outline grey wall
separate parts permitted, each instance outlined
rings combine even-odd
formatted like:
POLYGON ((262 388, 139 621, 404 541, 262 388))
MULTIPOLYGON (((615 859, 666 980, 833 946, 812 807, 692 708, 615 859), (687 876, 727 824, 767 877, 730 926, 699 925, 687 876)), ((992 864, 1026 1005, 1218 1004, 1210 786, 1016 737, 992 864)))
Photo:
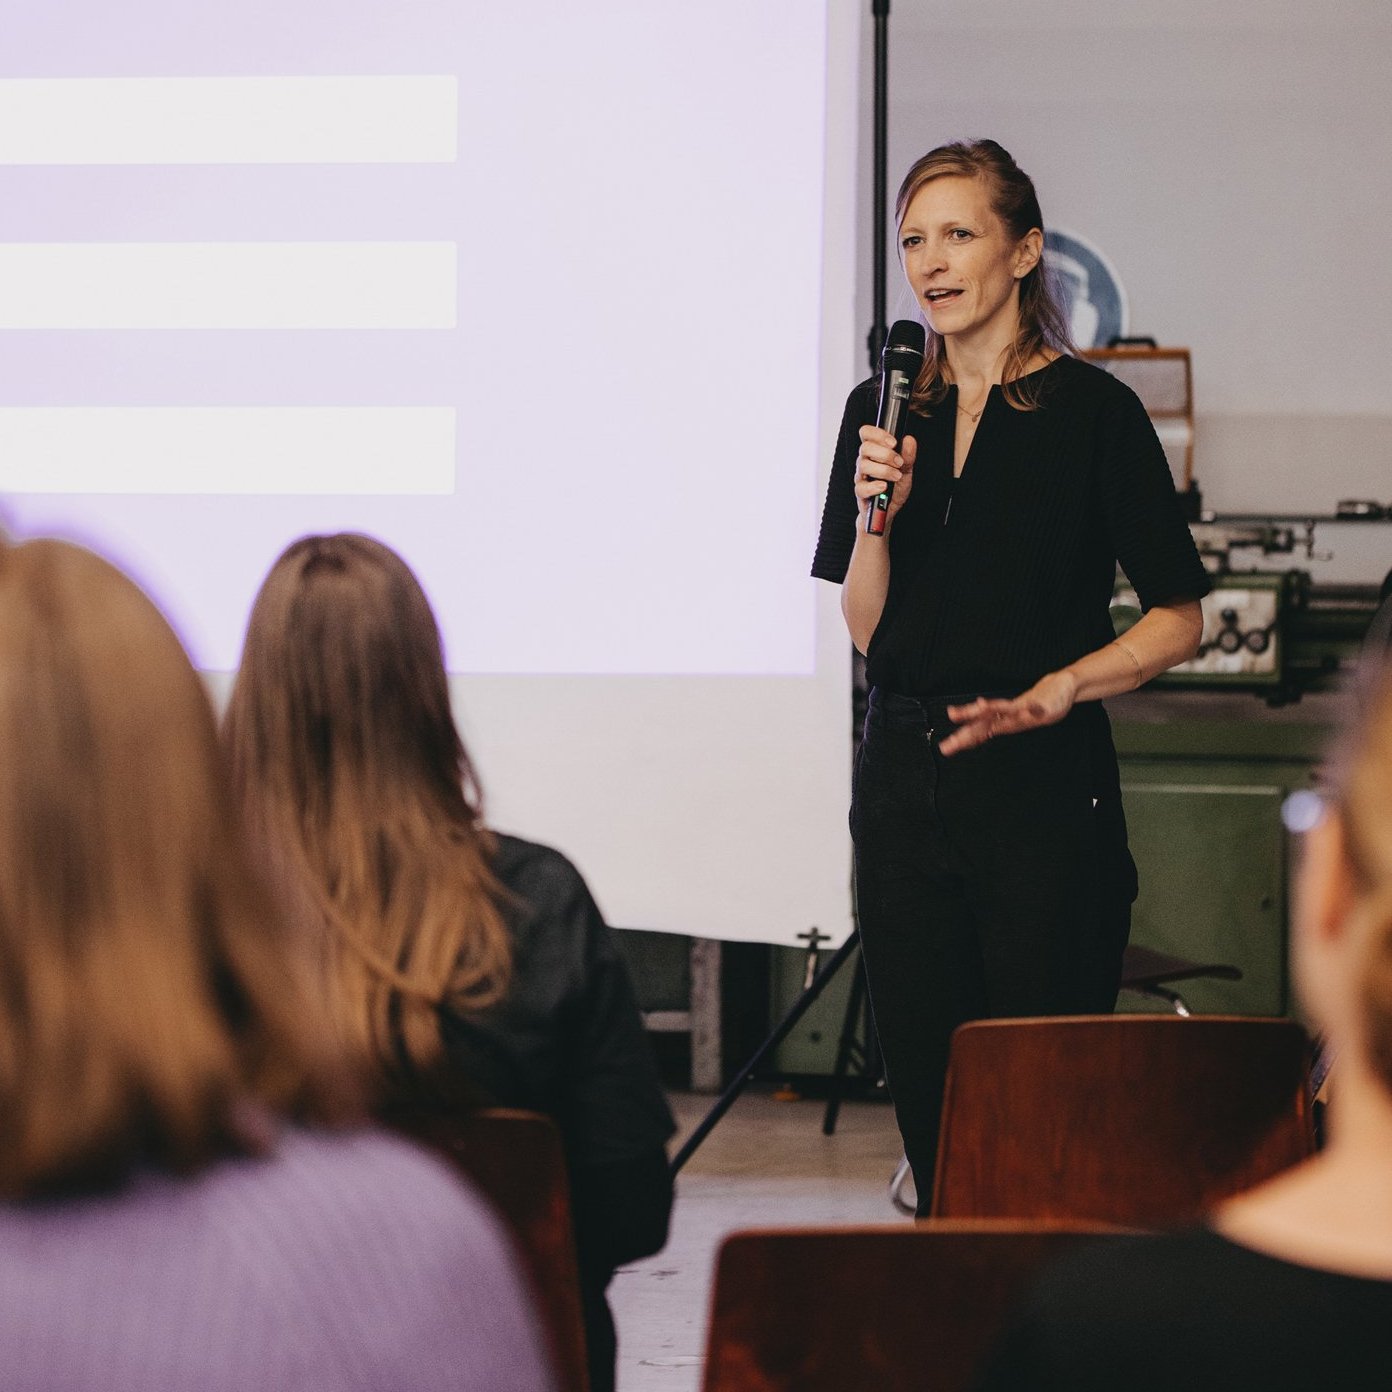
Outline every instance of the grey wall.
MULTIPOLYGON (((890 196, 911 160, 944 139, 986 135, 999 139, 1036 181, 1047 222, 1081 233, 1099 245, 1119 271, 1130 298, 1132 331, 1193 350, 1197 420, 1195 469, 1208 505, 1224 510, 1330 510, 1341 496, 1392 500, 1392 7, 1379 0, 1165 0, 972 0, 891 0, 890 196)), ((869 20, 862 42, 864 147, 868 161, 870 115, 869 20)), ((914 307, 891 261, 889 319, 914 307)), ((864 324, 872 318, 868 254, 859 295, 864 324)))

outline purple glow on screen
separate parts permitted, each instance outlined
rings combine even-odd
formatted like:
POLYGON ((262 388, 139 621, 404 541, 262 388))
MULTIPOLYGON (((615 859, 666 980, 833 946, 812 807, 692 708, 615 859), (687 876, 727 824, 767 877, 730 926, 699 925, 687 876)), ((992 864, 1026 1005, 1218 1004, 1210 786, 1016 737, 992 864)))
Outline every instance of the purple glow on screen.
POLYGON ((483 673, 811 673, 814 663, 814 592, 806 573, 819 502, 816 496, 826 10, 803 0, 720 0, 699 6, 437 3, 265 3, 186 5, 140 0, 113 6, 78 0, 58 8, 32 6, 9 19, 0 83, 15 79, 448 76, 457 80, 456 159, 425 162, 0 163, 0 257, 17 244, 454 243, 453 328, 0 327, 0 418, 17 408, 450 408, 455 414, 452 494, 403 492, 416 460, 384 461, 372 492, 335 492, 343 459, 314 458, 315 492, 4 492, 0 511, 18 535, 49 531, 81 537, 124 564, 162 601, 204 669, 234 668, 246 614, 264 571, 288 541, 309 531, 366 530, 400 549, 421 576, 440 615, 453 670, 483 673))

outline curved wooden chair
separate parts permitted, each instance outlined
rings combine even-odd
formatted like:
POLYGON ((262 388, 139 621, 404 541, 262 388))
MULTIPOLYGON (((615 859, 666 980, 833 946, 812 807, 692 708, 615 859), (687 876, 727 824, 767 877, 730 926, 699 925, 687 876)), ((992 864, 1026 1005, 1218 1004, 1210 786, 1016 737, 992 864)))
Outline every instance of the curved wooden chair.
POLYGON ((960 1027, 953 1036, 942 1119, 932 1210, 934 1217, 1021 1217, 1086 1220, 1144 1227, 1164 1227, 1194 1219, 1214 1204, 1310 1156, 1314 1146, 1309 1078, 1310 1046, 1304 1030, 1289 1020, 1215 1016, 1132 1015, 976 1021, 960 1027))
POLYGON ((703 1392, 956 1392, 967 1387, 1022 1287, 1044 1262, 1081 1238, 1116 1231, 1095 1225, 1042 1222, 929 1222, 913 1225, 744 1231, 728 1236, 718 1255, 707 1346, 703 1392))
POLYGON ((458 1114, 392 1116, 392 1125, 448 1157, 493 1205, 515 1241, 519 1259, 532 1284, 539 1314, 551 1346, 560 1392, 589 1392, 586 1346, 567 1172, 559 1131, 549 1117, 525 1111, 493 1108, 458 1114))
MULTIPOLYGON (((1164 1002, 1175 1014, 1189 1018, 1192 1014, 1187 1002, 1175 987, 1177 983, 1201 979, 1240 981, 1244 973, 1235 965, 1224 963, 1205 963, 1176 957, 1136 944, 1127 944, 1123 954, 1119 992, 1129 991, 1164 1002)), ((912 1177, 907 1156, 900 1161, 890 1182, 889 1197, 895 1207, 910 1217, 916 1212, 916 1202, 907 1196, 912 1177)), ((1318 1092, 1318 1086, 1312 1081, 1311 1096, 1318 1092)), ((828 1117, 833 1115, 828 1101, 828 1117)))

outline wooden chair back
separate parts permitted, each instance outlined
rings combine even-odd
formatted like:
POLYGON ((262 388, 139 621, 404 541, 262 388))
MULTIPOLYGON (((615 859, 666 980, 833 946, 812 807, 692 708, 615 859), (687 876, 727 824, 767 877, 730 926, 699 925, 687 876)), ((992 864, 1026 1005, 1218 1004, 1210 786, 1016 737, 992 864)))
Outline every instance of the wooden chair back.
POLYGON ((953 1037, 942 1118, 932 1213, 940 1217, 1070 1218, 1144 1227, 1162 1227, 1194 1219, 1216 1202, 1242 1191, 1309 1156, 1314 1146, 1309 1078, 1309 1041, 1299 1025, 1284 1019, 1135 1015, 975 1021, 959 1028, 953 1037))
POLYGON ((727 1237, 718 1255, 706 1354, 703 1392, 955 1392, 968 1386, 1021 1289, 1044 1262, 1081 1238, 1113 1230, 1078 1224, 931 1221, 912 1225, 743 1231, 727 1237))
POLYGON ((566 1164, 559 1130, 547 1116, 526 1111, 492 1108, 461 1114, 396 1118, 394 1123, 417 1139, 446 1155, 489 1200, 511 1233, 524 1270, 529 1278, 557 1368, 559 1392, 588 1392, 588 1371, 580 1289, 566 1164))

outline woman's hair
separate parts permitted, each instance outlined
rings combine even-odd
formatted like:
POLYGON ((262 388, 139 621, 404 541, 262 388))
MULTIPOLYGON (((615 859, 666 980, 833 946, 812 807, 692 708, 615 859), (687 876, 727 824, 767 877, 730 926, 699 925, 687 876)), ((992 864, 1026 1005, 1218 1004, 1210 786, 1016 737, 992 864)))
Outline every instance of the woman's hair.
POLYGON ((503 894, 490 866, 494 843, 483 825, 479 783, 452 718, 439 633, 428 601, 407 564, 388 547, 364 535, 309 536, 292 544, 276 561, 258 593, 223 730, 234 786, 254 843, 293 916, 320 929, 327 991, 347 1041, 388 1083, 404 1084, 431 1070, 441 1054, 439 1010, 481 1008, 504 994, 510 969, 511 941, 500 907, 503 894))
POLYGON ((349 1117, 353 1100, 282 924, 248 863, 221 763, 208 697, 172 630, 140 590, 110 564, 71 544, 41 540, 0 548, 0 1128, 0 1197, 8 1199, 109 1186, 145 1163, 184 1173, 265 1140, 266 1113, 326 1121, 349 1117))
POLYGON ((1392 662, 1382 653, 1374 679, 1366 686, 1367 698, 1351 730, 1347 733, 1336 764, 1334 805, 1344 827, 1347 858, 1355 880, 1358 913, 1368 918, 1367 955, 1362 974, 1362 1010, 1371 1063, 1385 1087, 1392 1091, 1392 662))
MULTIPOLYGON (((937 178, 952 176, 977 178, 986 185, 992 209, 1010 236, 1017 242, 1034 229, 1043 230, 1042 214, 1032 181, 1001 146, 991 139, 940 145, 914 163, 903 180, 895 202, 896 224, 901 226, 910 202, 925 185, 937 178)), ((1005 396, 1015 408, 1030 410, 1039 406, 1038 392, 1030 384, 1017 382, 1034 356, 1046 347, 1062 354, 1074 351, 1067 318, 1053 290, 1044 257, 1019 281, 1019 331, 1007 353, 1003 371, 1005 396)), ((944 341, 928 326, 925 361, 914 387, 911 403, 916 410, 935 405, 943 400, 948 386, 944 341)))

